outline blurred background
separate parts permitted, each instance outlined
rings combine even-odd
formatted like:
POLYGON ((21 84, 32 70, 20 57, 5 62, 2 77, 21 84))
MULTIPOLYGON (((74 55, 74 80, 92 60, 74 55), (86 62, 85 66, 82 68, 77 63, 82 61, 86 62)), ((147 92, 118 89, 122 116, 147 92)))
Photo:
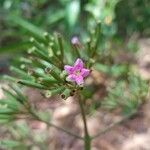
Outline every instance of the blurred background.
MULTIPOLYGON (((150 14, 150 0, 0 0, 0 75, 6 74, 10 74, 9 69, 9 65, 18 65, 18 61, 21 55, 24 55, 26 50, 30 48, 31 44, 29 41, 30 37, 34 37, 42 41, 42 36, 45 31, 52 35, 55 31, 61 33, 66 41, 70 41, 73 36, 78 36, 81 42, 85 42, 92 30, 96 25, 97 21, 101 21, 101 32, 104 42, 100 44, 103 50, 108 49, 109 56, 106 56, 104 51, 101 60, 103 64, 99 64, 95 67, 104 74, 95 73, 92 77, 96 79, 96 85, 97 91, 95 98, 105 96, 105 85, 109 75, 112 75, 119 80, 123 79, 127 75, 128 65, 136 66, 136 70, 147 82, 150 78, 150 14), (113 65, 109 62, 107 62, 107 57, 113 59, 113 65), (116 65, 121 64, 121 67, 116 67, 116 65), (106 73, 108 76, 104 77, 106 73)), ((11 145, 5 149, 19 149, 44 150, 82 150, 82 143, 79 141, 61 132, 48 128, 45 124, 35 121, 28 121, 22 120, 7 127, 5 126, 0 127, 0 139, 13 139, 22 142, 21 147, 14 145, 11 140, 7 142, 11 145)), ((142 115, 116 128, 112 131, 98 138, 93 144, 93 150, 114 150, 118 149, 123 150, 150 150, 150 129, 149 125, 150 121, 150 110, 149 112, 150 103, 145 103, 141 109, 142 115)), ((51 114, 52 121, 70 128, 70 125, 75 131, 82 130, 81 120, 80 120, 77 107, 72 98, 66 102, 57 101, 58 98, 54 98, 56 101, 44 101, 37 91, 27 89, 26 92, 30 99, 40 110, 47 109, 48 113, 51 114), (71 123, 74 119, 75 129, 71 123), (67 122, 69 116, 70 121, 67 122)), ((114 112, 108 114, 104 111, 97 112, 97 108, 99 108, 99 103, 95 102, 94 107, 90 107, 90 113, 95 114, 89 120, 89 124, 90 132, 94 134, 99 128, 103 128, 113 120, 112 118, 119 119, 114 114, 114 112), (106 115, 106 117, 102 119, 101 118, 106 115)), ((4 84, 2 80, 0 84, 4 84)), ((0 96, 3 96, 1 91, 0 96)))
POLYGON ((34 37, 41 38, 42 33, 45 31, 49 32, 51 34, 56 31, 62 33, 66 39, 70 39, 72 36, 76 35, 84 39, 87 35, 87 31, 92 29, 95 25, 96 20, 100 20, 102 23, 102 32, 105 38, 111 38, 111 40, 115 40, 115 44, 128 45, 125 47, 132 51, 136 51, 137 46, 135 41, 140 38, 147 38, 150 34, 150 22, 149 18, 150 14, 150 9, 149 11, 150 4, 149 0, 110 0, 71 0, 30 0, 1 0, 0 3, 0 46, 1 62, 0 60, 1 68, 1 72, 6 69, 3 65, 7 64, 6 58, 13 58, 9 57, 13 52, 17 52, 16 57, 30 46, 29 37, 33 36, 34 37))

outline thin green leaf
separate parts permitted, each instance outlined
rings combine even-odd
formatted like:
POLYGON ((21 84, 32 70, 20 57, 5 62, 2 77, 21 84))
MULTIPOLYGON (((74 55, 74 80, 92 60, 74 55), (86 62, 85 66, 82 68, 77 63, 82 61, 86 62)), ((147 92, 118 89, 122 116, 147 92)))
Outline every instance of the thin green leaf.
POLYGON ((29 76, 27 73, 20 69, 13 66, 12 67, 11 65, 10 70, 16 73, 16 75, 18 75, 22 78, 26 80, 33 80, 33 77, 29 76))
POLYGON ((19 42, 7 45, 7 46, 0 47, 0 53, 5 53, 14 52, 18 51, 25 50, 31 46, 31 44, 28 40, 28 42, 19 42))
POLYGON ((0 147, 4 148, 8 148, 6 149, 10 148, 14 148, 20 145, 21 145, 21 143, 17 141, 9 140, 1 140, 0 143, 0 147))
POLYGON ((45 41, 43 36, 44 32, 44 31, 39 28, 28 21, 18 16, 10 15, 7 17, 8 21, 10 21, 20 26, 25 29, 29 32, 31 33, 31 35, 43 41, 45 41))
POLYGON ((71 2, 70 0, 70 4, 69 2, 66 8, 66 17, 68 24, 70 28, 74 27, 77 22, 80 11, 80 1, 78 0, 72 0, 71 2))
POLYGON ((26 80, 19 80, 18 83, 20 83, 20 84, 32 87, 40 89, 46 89, 48 88, 40 84, 26 80))

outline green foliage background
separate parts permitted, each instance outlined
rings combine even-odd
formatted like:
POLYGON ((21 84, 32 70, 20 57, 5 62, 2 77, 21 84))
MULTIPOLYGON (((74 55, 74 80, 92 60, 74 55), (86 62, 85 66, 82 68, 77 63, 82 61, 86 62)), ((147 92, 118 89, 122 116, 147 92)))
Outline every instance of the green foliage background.
POLYGON ((119 1, 119 0, 104 1, 104 0, 60 0, 16 0, 0 0, 0 21, 1 23, 0 28, 1 32, 0 41, 1 45, 0 52, 5 52, 8 50, 10 53, 10 49, 15 50, 20 49, 24 49, 28 47, 28 35, 32 35, 37 36, 41 35, 42 30, 48 31, 50 33, 57 31, 63 34, 66 38, 69 38, 75 34, 81 35, 80 34, 82 31, 82 36, 87 34, 86 29, 91 29, 95 23, 95 19, 98 19, 105 23, 101 26, 103 26, 103 33, 107 36, 121 35, 122 37, 129 36, 133 33, 136 32, 146 36, 150 34, 149 28, 150 24, 149 19, 150 13, 149 8, 150 2, 147 0, 126 0, 128 1, 123 0, 119 1))
MULTIPOLYGON (((135 33, 139 33, 140 36, 150 36, 150 23, 149 19, 150 13, 149 4, 149 0, 113 0, 109 1, 99 0, 23 0, 0 0, 0 51, 1 57, 7 57, 12 60, 8 62, 18 67, 11 67, 10 69, 15 77, 6 76, 0 81, 7 80, 16 82, 16 74, 23 80, 25 85, 37 88, 46 88, 38 82, 39 77, 45 78, 45 73, 39 71, 41 64, 37 63, 33 64, 27 57, 25 50, 32 50, 33 43, 29 42, 30 37, 34 37, 40 44, 45 44, 44 34, 46 30, 51 36, 55 35, 52 33, 56 31, 63 34, 66 63, 72 63, 72 59, 76 59, 69 41, 73 35, 79 36, 81 42, 84 46, 83 50, 87 51, 91 48, 89 45, 89 38, 94 44, 98 41, 96 55, 97 62, 93 65, 94 69, 105 75, 107 80, 111 82, 106 86, 107 93, 103 101, 96 101, 89 107, 88 114, 93 113, 98 108, 111 109, 109 110, 121 109, 120 113, 126 116, 134 112, 138 111, 141 105, 145 102, 148 90, 148 82, 143 80, 135 73, 133 68, 134 64, 132 61, 116 61, 119 51, 133 55, 137 51, 137 47, 135 43, 129 42, 124 44, 123 40, 130 37, 135 33), (39 67, 37 80, 33 80, 33 76, 28 74, 27 71, 22 69, 22 64, 32 65, 33 67, 39 67), (97 24, 97 20, 100 21, 100 36, 95 34, 94 30, 97 24)), ((16 123, 13 124, 12 121, 16 120, 19 114, 33 113, 28 109, 28 100, 20 90, 23 85, 10 84, 10 89, 3 89, 5 95, 4 99, 0 100, 0 123, 6 125, 14 140, 4 140, 0 141, 0 147, 8 149, 27 149, 31 147, 22 139, 33 138, 33 141, 42 148, 46 148, 42 144, 46 138, 45 136, 43 141, 40 137, 35 138, 35 136, 31 137, 30 132, 25 122, 20 125, 16 123)), ((93 93, 96 92, 97 86, 95 84, 86 86, 82 93, 86 100, 93 99, 93 93)), ((47 112, 38 112, 38 114, 44 121, 50 118, 47 112)), ((44 57, 40 54, 42 50, 40 46, 38 53, 44 60, 48 58, 47 52, 44 51, 44 57)), ((81 53, 86 61, 88 60, 82 51, 81 53)), ((48 49, 49 45, 45 45, 46 49, 48 49)))

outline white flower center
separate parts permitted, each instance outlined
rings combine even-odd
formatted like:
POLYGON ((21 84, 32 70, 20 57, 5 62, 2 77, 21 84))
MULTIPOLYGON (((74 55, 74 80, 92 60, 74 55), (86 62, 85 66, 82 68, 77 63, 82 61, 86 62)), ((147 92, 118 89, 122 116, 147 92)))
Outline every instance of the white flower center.
POLYGON ((75 71, 75 75, 79 76, 80 74, 80 70, 76 70, 78 71, 75 71))

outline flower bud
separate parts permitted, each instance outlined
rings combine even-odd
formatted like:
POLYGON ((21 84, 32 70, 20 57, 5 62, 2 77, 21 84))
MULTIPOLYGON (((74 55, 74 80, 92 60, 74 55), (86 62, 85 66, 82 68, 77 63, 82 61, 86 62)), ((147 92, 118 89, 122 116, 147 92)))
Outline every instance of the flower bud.
POLYGON ((72 36, 71 43, 73 46, 80 46, 81 44, 78 37, 76 36, 74 36, 73 38, 72 36))

